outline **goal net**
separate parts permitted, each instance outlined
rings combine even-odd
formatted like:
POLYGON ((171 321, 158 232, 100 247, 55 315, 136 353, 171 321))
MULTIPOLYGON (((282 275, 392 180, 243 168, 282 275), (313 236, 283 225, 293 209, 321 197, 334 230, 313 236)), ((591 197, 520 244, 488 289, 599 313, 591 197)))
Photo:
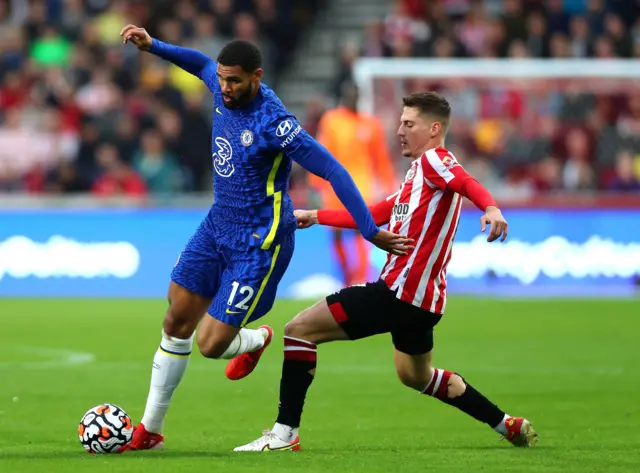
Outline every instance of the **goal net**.
POLYGON ((451 60, 364 58, 356 62, 354 72, 355 79, 360 88, 360 106, 363 111, 373 113, 383 121, 389 144, 396 153, 398 140, 395 136, 402 107, 402 97, 412 92, 434 90, 444 95, 452 106, 452 124, 447 139, 447 145, 460 161, 471 166, 493 191, 508 189, 512 194, 518 188, 517 183, 527 180, 528 189, 537 186, 539 190, 559 188, 564 190, 607 189, 615 178, 616 161, 635 162, 636 172, 640 171, 640 131, 640 62, 620 60, 451 60))

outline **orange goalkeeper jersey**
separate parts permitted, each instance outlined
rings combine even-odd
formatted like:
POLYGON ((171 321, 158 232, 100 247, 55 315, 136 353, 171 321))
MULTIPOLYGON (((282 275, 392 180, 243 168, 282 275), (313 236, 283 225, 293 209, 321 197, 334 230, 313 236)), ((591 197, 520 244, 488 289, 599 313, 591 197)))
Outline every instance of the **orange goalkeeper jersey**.
MULTIPOLYGON (((350 173, 367 204, 372 204, 395 190, 397 182, 395 169, 390 157, 381 122, 376 116, 360 113, 356 113, 344 107, 339 107, 325 113, 320 122, 317 138, 350 173)), ((322 195, 322 209, 340 209, 344 208, 328 182, 311 174, 309 183, 322 195)))

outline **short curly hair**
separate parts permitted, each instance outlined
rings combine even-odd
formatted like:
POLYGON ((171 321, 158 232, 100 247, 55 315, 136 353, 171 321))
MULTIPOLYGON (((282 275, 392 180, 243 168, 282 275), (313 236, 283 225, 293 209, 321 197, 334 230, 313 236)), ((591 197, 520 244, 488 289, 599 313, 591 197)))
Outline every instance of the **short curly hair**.
POLYGON ((217 59, 218 63, 224 66, 240 66, 242 70, 248 73, 252 73, 262 67, 262 55, 258 47, 254 44, 248 41, 240 40, 234 40, 225 45, 220 52, 217 59))

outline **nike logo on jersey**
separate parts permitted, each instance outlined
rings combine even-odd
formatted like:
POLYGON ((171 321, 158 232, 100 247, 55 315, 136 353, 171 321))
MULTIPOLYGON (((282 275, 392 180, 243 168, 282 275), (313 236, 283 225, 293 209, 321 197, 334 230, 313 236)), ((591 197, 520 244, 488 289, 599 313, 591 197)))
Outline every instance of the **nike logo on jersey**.
POLYGON ((216 107, 215 112, 221 115, 222 115, 222 113, 219 108, 220 107, 216 107))
POLYGON ((242 313, 241 311, 231 311, 230 309, 226 309, 226 313, 232 315, 234 315, 242 313))

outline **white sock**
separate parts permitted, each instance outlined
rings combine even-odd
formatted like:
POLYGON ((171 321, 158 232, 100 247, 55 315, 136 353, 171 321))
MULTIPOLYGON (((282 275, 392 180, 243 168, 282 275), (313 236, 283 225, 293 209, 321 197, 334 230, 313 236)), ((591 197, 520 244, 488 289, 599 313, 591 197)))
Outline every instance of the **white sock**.
POLYGON ((502 421, 496 426, 494 428, 495 431, 503 435, 507 435, 508 431, 505 423, 507 419, 511 417, 507 414, 506 413, 502 421))
POLYGON ((259 349, 263 346, 268 335, 267 329, 257 329, 257 330, 242 328, 226 350, 220 357, 223 359, 231 359, 242 354, 255 351, 259 349))
POLYGON ((277 437, 286 442, 290 443, 294 441, 298 435, 298 428, 291 427, 280 423, 276 423, 272 430, 276 435, 277 437))
POLYGON ((170 337, 163 332, 160 346, 154 357, 150 389, 142 421, 147 431, 157 433, 161 433, 171 399, 185 372, 189 361, 193 343, 193 335, 187 340, 170 337))

